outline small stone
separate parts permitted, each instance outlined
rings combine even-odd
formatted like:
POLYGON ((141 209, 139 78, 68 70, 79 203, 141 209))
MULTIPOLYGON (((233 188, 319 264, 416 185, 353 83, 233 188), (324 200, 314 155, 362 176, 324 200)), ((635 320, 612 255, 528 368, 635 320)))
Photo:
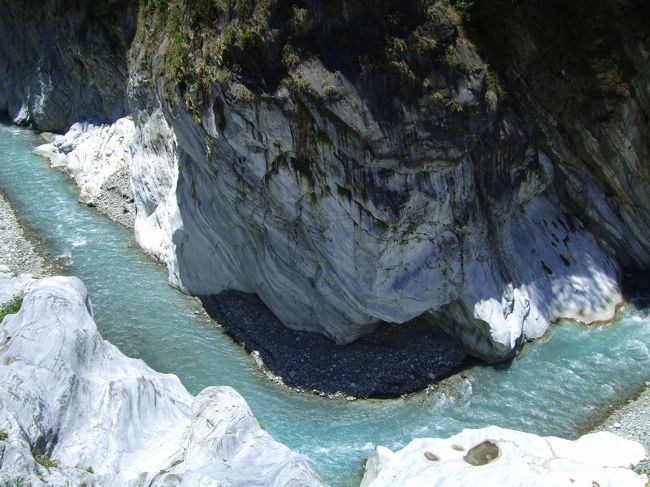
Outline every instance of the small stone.
POLYGON ((424 454, 427 460, 431 461, 436 462, 440 461, 440 457, 437 455, 429 451, 426 451, 424 454))
POLYGON ((621 426, 621 424, 617 422, 615 423, 614 423, 613 427, 616 428, 620 428, 621 426))

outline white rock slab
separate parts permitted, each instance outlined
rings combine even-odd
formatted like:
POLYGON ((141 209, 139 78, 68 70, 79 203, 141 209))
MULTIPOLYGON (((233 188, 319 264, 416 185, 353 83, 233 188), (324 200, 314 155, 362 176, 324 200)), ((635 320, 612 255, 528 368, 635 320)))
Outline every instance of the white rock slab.
POLYGON ((49 159, 52 167, 62 168, 71 175, 80 190, 79 200, 84 203, 90 203, 99 193, 102 185, 107 179, 118 171, 128 167, 132 158, 131 153, 132 140, 135 129, 133 119, 125 117, 110 125, 95 125, 87 123, 75 123, 64 136, 57 135, 52 142, 37 147, 32 151, 36 154, 49 159))
POLYGON ((554 437, 541 437, 527 433, 491 426, 483 429, 467 429, 456 435, 446 439, 431 438, 414 440, 401 450, 394 452, 384 447, 377 447, 366 463, 366 471, 360 487, 400 486, 405 487, 443 487, 472 486, 529 487, 534 486, 565 487, 644 487, 647 481, 629 469, 645 457, 645 451, 641 445, 609 433, 602 432, 585 435, 574 442, 554 437), (490 441, 497 445, 499 452, 494 460, 484 465, 475 466, 464 460, 470 450, 485 441, 490 441))

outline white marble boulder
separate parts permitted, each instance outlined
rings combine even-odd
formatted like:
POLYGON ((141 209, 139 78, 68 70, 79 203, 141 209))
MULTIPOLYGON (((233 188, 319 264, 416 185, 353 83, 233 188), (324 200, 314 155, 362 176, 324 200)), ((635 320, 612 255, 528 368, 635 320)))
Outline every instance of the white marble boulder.
POLYGON ((645 451, 640 444, 619 437, 611 433, 601 432, 585 435, 574 442, 556 437, 540 437, 532 434, 491 426, 481 429, 466 429, 458 434, 446 439, 435 438, 415 439, 396 453, 384 447, 377 447, 366 463, 366 472, 360 487, 444 487, 470 486, 547 487, 644 487, 647 481, 629 468, 645 458, 645 451))
POLYGON ((65 485, 141 485, 318 486, 322 484, 304 458, 271 438, 259 425, 242 397, 230 387, 209 387, 195 397, 189 394, 176 376, 153 371, 144 362, 126 357, 114 346, 101 338, 92 317, 91 302, 81 281, 73 277, 54 277, 39 279, 0 277, 0 303, 6 303, 18 295, 23 295, 20 311, 6 317, 0 325, 0 439, 0 485, 65 485))

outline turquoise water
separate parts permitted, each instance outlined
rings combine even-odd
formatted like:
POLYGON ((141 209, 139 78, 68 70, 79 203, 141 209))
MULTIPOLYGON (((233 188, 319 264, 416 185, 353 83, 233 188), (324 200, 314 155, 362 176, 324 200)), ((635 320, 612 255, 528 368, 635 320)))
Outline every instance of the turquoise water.
POLYGON ((131 232, 77 202, 77 193, 64 175, 47 167, 47 163, 29 152, 40 140, 30 131, 0 124, 0 187, 20 216, 40 238, 51 257, 66 255, 71 261, 66 271, 83 279, 92 296, 97 323, 103 336, 118 346, 127 355, 143 359, 156 370, 175 373, 193 394, 210 385, 232 385, 245 397, 258 419, 275 438, 306 455, 323 479, 337 486, 358 484, 362 462, 375 444, 397 449, 416 436, 447 436, 467 427, 480 427, 492 424, 538 433, 574 437, 611 406, 639 390, 650 377, 650 317, 647 310, 625 307, 617 324, 590 328, 569 324, 554 327, 544 339, 529 345, 510 366, 494 367, 475 366, 429 395, 422 393, 398 400, 362 401, 331 400, 294 393, 270 383, 257 371, 251 359, 203 315, 197 302, 167 285, 166 269, 144 256, 132 239, 131 232))

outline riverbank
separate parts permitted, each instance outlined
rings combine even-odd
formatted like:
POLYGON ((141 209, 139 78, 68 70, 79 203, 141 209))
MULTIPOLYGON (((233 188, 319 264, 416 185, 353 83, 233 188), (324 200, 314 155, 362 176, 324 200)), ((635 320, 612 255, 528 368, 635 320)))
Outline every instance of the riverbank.
POLYGON ((77 203, 78 195, 72 191, 68 179, 58 171, 48 170, 40 159, 29 154, 35 136, 19 129, 6 128, 0 140, 1 152, 11 155, 0 168, 0 183, 29 230, 28 234, 43 242, 48 255, 70 254, 68 273, 83 277, 95 299, 95 313, 105 336, 131 356, 141 358, 158 370, 176 373, 194 394, 211 384, 230 384, 243 394, 268 431, 286 444, 307 455, 324 478, 334 485, 358 485, 350 481, 375 444, 399 449, 414 437, 447 437, 465 428, 479 428, 490 424, 547 435, 577 437, 584 433, 573 429, 579 425, 587 426, 595 411, 606 411, 609 404, 617 404, 635 391, 621 384, 643 385, 650 362, 644 343, 650 347, 646 313, 622 313, 620 324, 593 328, 571 325, 554 327, 544 339, 527 345, 525 351, 508 366, 474 366, 465 380, 455 374, 456 390, 434 390, 430 395, 416 394, 400 400, 372 401, 325 400, 309 394, 297 394, 269 382, 256 372, 248 356, 198 314, 196 302, 167 285, 165 269, 146 258, 133 241, 131 232, 96 215, 95 209, 77 203))
POLYGON ((258 364, 268 375, 297 390, 322 395, 343 395, 359 398, 390 398, 421 390, 449 376, 458 370, 467 354, 460 341, 423 319, 417 319, 405 324, 384 324, 372 333, 346 345, 338 345, 321 334, 288 329, 256 296, 230 292, 200 299, 209 316, 219 323, 230 336, 252 354, 258 364))
POLYGON ((45 259, 38 253, 34 244, 26 237, 26 233, 20 224, 12 208, 7 200, 1 192, 0 195, 0 247, 2 251, 0 254, 0 272, 16 274, 30 274, 36 277, 42 276, 48 273, 45 259))
MULTIPOLYGON (((330 396, 374 397, 378 398, 397 397, 420 390, 447 377, 459 368, 467 354, 460 341, 428 322, 420 319, 401 325, 384 324, 375 332, 343 347, 320 334, 292 330, 283 325, 267 306, 254 296, 244 296, 237 293, 224 293, 218 296, 202 297, 202 304, 212 319, 222 326, 225 332, 250 353, 261 370, 275 382, 284 384, 298 391, 330 396)), ((95 126, 87 124, 75 124, 66 135, 40 134, 46 143, 33 149, 34 154, 49 159, 51 167, 63 170, 73 179, 80 191, 79 200, 129 228, 133 228, 135 215, 134 200, 129 178, 129 169, 132 159, 129 144, 133 134, 133 122, 127 117, 110 126, 95 126)))
POLYGON ((99 126, 85 123, 76 123, 64 136, 45 132, 39 134, 44 143, 34 148, 33 153, 48 160, 51 167, 63 170, 72 178, 79 189, 79 201, 97 209, 101 213, 128 228, 133 228, 135 221, 135 207, 129 172, 130 150, 130 140, 133 130, 133 123, 128 117, 115 124, 99 126))
MULTIPOLYGON (((647 454, 650 454, 650 382, 646 382, 646 389, 635 398, 630 399, 627 403, 618 408, 601 424, 594 429, 594 431, 608 431, 630 440, 636 441, 643 445, 647 454)), ((650 476, 650 459, 647 455, 634 469, 636 472, 650 476)))

